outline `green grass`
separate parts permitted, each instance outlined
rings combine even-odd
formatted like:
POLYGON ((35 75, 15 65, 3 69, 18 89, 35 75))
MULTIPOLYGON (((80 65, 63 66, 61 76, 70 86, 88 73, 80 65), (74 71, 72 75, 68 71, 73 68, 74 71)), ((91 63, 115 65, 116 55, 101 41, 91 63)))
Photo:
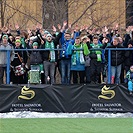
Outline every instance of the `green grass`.
POLYGON ((27 118, 15 119, 9 119, 5 118, 7 119, 0 119, 0 133, 133 133, 133 119, 131 118, 39 118, 41 119, 35 118, 31 119, 27 118))

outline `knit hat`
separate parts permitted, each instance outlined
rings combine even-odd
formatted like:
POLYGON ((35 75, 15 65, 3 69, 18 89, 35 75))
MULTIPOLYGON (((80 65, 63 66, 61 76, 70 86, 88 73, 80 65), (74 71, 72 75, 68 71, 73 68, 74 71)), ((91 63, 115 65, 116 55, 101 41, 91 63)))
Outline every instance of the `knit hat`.
POLYGON ((8 39, 8 34, 7 36, 6 34, 2 36, 2 40, 4 38, 8 39))
POLYGON ((44 33, 45 34, 51 34, 49 32, 45 30, 44 33))
POLYGON ((31 45, 34 46, 38 46, 38 44, 39 43, 35 42, 31 45))
POLYGON ((21 43, 21 40, 18 39, 14 42, 17 43, 17 42, 21 43))
POLYGON ((52 39, 52 35, 51 34, 47 34, 46 38, 51 37, 52 39))

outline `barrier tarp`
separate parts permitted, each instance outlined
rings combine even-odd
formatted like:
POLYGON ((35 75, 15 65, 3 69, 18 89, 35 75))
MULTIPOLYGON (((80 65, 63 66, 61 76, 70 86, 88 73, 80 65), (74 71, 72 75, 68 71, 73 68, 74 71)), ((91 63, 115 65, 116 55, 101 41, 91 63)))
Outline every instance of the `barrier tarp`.
POLYGON ((43 112, 49 112, 60 113, 58 112, 71 113, 92 112, 123 112, 133 112, 133 96, 129 95, 126 84, 115 85, 109 84, 99 84, 77 85, 45 85, 41 84, 43 85, 1 85, 0 88, 0 112, 16 112, 20 111, 43 112))

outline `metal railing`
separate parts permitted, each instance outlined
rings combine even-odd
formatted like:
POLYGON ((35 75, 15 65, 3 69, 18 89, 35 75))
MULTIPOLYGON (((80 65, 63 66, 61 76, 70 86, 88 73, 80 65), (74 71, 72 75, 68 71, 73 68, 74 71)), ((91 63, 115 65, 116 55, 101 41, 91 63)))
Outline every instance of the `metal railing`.
POLYGON ((119 51, 117 50, 122 50, 126 51, 124 50, 130 51, 128 50, 132 51, 133 49, 133 48, 105 48, 105 50, 108 50, 108 77, 107 75, 108 79, 108 82, 110 85, 111 81, 111 51, 113 50, 117 51, 115 50, 119 51))
MULTIPOLYGON (((7 73, 6 77, 7 76, 6 80, 6 84, 10 84, 10 57, 11 51, 45 51, 49 49, 9 49, 11 50, 0 49, 0 52, 3 51, 7 52, 7 65, 6 70, 7 68, 7 72, 6 75, 7 73)), ((106 48, 103 50, 108 50, 108 72, 107 72, 108 74, 107 79, 108 77, 108 83, 111 83, 111 51, 114 50, 118 50, 116 51, 121 50, 126 50, 130 51, 128 50, 132 51, 133 49, 133 48, 106 48)), ((55 49, 53 50, 61 51, 64 49, 55 49)))

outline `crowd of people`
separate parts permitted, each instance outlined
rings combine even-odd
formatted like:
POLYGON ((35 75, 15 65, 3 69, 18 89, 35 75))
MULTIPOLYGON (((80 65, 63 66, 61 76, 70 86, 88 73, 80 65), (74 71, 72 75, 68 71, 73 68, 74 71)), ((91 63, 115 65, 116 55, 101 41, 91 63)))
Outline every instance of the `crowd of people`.
POLYGON ((56 74, 58 68, 61 78, 61 84, 94 83, 92 84, 107 82, 108 73, 107 69, 108 65, 108 52, 107 48, 115 48, 115 50, 111 50, 111 83, 114 84, 124 83, 126 78, 126 74, 130 69, 133 64, 133 54, 132 50, 124 50, 124 48, 133 48, 133 26, 128 26, 123 36, 117 28, 113 29, 109 29, 105 26, 104 28, 100 29, 91 29, 86 26, 81 26, 80 29, 77 25, 73 28, 64 21, 62 25, 58 24, 57 29, 54 25, 52 28, 52 32, 50 32, 37 25, 35 29, 24 31, 19 29, 19 25, 16 25, 16 36, 11 32, 10 28, 4 27, 1 29, 0 38, 0 84, 3 84, 4 71, 6 74, 7 57, 6 52, 2 49, 11 50, 10 55, 10 82, 14 84, 23 84, 28 83, 28 71, 33 70, 38 70, 43 73, 41 73, 41 77, 42 83, 48 84, 48 80, 52 84, 56 84, 56 74), (123 48, 123 50, 118 50, 118 48, 123 48), (18 70, 21 69, 21 71, 18 70))

